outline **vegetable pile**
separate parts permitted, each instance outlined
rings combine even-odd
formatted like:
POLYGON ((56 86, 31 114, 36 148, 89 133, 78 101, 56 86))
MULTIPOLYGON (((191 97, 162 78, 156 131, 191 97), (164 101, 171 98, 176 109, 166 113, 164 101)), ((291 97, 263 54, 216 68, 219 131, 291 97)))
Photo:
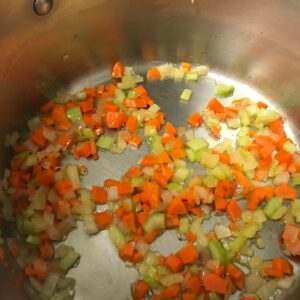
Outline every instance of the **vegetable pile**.
MULTIPOLYGON (((75 280, 66 277, 68 270, 78 263, 80 255, 73 247, 60 243, 75 227, 78 220, 82 221, 87 234, 91 235, 107 229, 122 259, 136 267, 139 277, 132 285, 132 295, 134 299, 181 299, 185 300, 202 299, 223 299, 239 291, 240 300, 268 299, 282 289, 289 289, 294 281, 292 264, 285 257, 275 257, 269 260, 254 255, 254 247, 265 248, 264 242, 259 234, 267 220, 282 220, 286 222, 282 236, 286 253, 290 255, 300 255, 300 227, 296 225, 300 220, 300 204, 295 187, 300 184, 300 155, 295 144, 286 135, 282 118, 276 111, 268 109, 268 105, 245 98, 234 100, 230 106, 224 106, 219 99, 234 95, 234 86, 216 85, 215 98, 210 99, 202 112, 196 112, 187 119, 188 129, 178 128, 166 121, 163 113, 141 84, 143 77, 136 75, 132 69, 117 62, 112 71, 113 82, 95 88, 89 87, 70 97, 59 96, 43 105, 40 110, 41 114, 28 122, 30 133, 21 137, 15 132, 5 142, 14 149, 14 155, 2 181, 1 194, 2 213, 5 219, 16 223, 18 238, 6 240, 10 251, 28 279, 27 292, 42 299, 73 299, 75 280), (91 190, 82 186, 81 179, 88 171, 84 165, 71 164, 63 165, 63 160, 68 154, 77 160, 82 158, 98 160, 102 150, 120 154, 128 147, 138 148, 145 139, 149 146, 149 152, 119 180, 107 179, 102 186, 92 186, 91 190), (151 250, 151 243, 166 230, 177 230, 179 238, 186 241, 185 245, 178 251, 165 256, 151 250), (194 130, 203 125, 216 140, 221 138, 223 125, 236 131, 236 141, 224 139, 212 148, 202 136, 196 136, 194 130), (228 224, 215 224, 211 231, 205 233, 201 224, 209 218, 211 213, 228 216, 228 224), (205 169, 204 174, 193 171, 192 163, 205 169), (104 206, 105 210, 97 211, 97 206, 104 206)), ((191 67, 189 63, 183 63, 178 67, 168 64, 151 68, 147 73, 148 80, 181 79, 196 81, 209 72, 206 66, 191 67)), ((186 103, 192 99, 192 91, 186 88, 178 98, 186 103)), ((4 260, 4 252, 1 248, 0 259, 4 260)))

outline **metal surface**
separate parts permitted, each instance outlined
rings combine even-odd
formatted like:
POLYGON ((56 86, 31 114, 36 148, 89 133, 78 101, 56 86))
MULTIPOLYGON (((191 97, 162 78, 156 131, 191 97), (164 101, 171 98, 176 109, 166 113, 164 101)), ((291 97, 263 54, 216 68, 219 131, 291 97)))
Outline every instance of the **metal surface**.
MULTIPOLYGON (((187 115, 196 109, 200 109, 211 95, 215 80, 222 81, 229 77, 247 85, 238 85, 238 94, 251 96, 258 101, 262 92, 267 101, 283 112, 294 135, 298 139, 300 124, 299 110, 300 106, 300 2, 296 0, 248 0, 244 1, 228 0, 197 0, 193 1, 183 0, 67 0, 55 1, 51 13, 41 19, 35 15, 27 0, 13 1, 3 0, 0 4, 1 21, 0 36, 0 79, 1 103, 0 134, 2 142, 5 133, 22 128, 29 117, 35 114, 38 106, 47 98, 53 96, 58 89, 67 88, 75 90, 81 86, 95 83, 109 78, 109 68, 117 58, 142 70, 159 61, 203 63, 211 66, 214 71, 209 77, 189 86, 195 91, 190 105, 185 106, 177 101, 185 83, 168 82, 147 84, 151 96, 158 102, 168 118, 177 125, 184 125, 187 115)), ((126 268, 119 258, 105 231, 94 237, 87 237, 80 227, 69 236, 67 243, 74 244, 82 254, 80 265, 70 273, 77 278, 76 299, 121 299, 128 299, 130 291, 129 287, 136 275, 133 269, 126 268)), ((100 183, 107 177, 118 177, 143 154, 144 148, 137 152, 129 150, 122 156, 101 155, 99 162, 92 164, 85 184, 100 183)), ((13 267, 0 267, 0 299, 25 299, 21 288, 12 281, 16 273, 13 267)), ((268 240, 270 249, 263 254, 269 257, 279 249, 277 229, 271 222, 264 234, 268 240)), ((167 233, 154 244, 166 254, 179 245, 172 234, 167 233)), ((284 299, 298 299, 299 283, 295 287, 284 299)), ((7 153, 1 144, 1 168, 7 165, 7 153)), ((4 235, 9 236, 9 232, 4 228, 4 235)))
POLYGON ((53 0, 35 0, 33 6, 34 11, 36 14, 41 16, 46 15, 50 12, 53 6, 53 0))

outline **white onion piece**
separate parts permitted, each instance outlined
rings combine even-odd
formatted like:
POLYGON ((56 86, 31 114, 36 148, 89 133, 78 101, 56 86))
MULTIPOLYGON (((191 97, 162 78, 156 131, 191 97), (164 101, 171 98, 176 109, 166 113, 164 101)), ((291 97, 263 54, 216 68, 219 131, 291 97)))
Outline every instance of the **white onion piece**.
POLYGON ((148 244, 143 240, 142 239, 138 241, 135 246, 136 250, 141 253, 142 257, 143 256, 148 252, 150 248, 149 244, 148 244))
POLYGON ((289 172, 283 172, 283 173, 276 175, 275 179, 274 177, 273 183, 276 185, 287 184, 289 182, 290 176, 289 172))
POLYGON ((265 283, 265 281, 260 275, 253 273, 246 277, 245 282, 246 290, 251 293, 252 292, 254 292, 259 288, 265 283))
POLYGON ((65 167, 66 174, 68 178, 72 183, 74 189, 77 190, 80 186, 80 179, 79 175, 78 166, 74 164, 70 164, 65 167))
POLYGON ((96 233, 99 232, 99 228, 96 223, 94 218, 93 215, 88 215, 83 218, 83 222, 84 228, 87 234, 91 235, 96 233))
POLYGON ((60 200, 60 196, 58 195, 54 189, 51 189, 48 194, 48 200, 50 203, 54 203, 59 200, 60 200))
POLYGON ((64 201, 65 200, 70 200, 76 198, 76 196, 75 192, 72 191, 67 193, 63 196, 64 201))
POLYGON ((43 136, 48 140, 51 142, 54 142, 56 138, 56 134, 55 130, 51 128, 43 127, 43 136))
POLYGON ((295 276, 287 276, 283 278, 278 280, 277 285, 279 288, 284 289, 288 289, 292 286, 295 281, 295 276))
POLYGON ((31 119, 27 122, 27 125, 31 132, 32 131, 35 129, 40 127, 41 126, 40 119, 37 115, 36 117, 35 117, 31 119))
POLYGON ((30 140, 26 140, 23 144, 23 145, 26 149, 32 153, 36 153, 38 150, 39 149, 37 145, 35 144, 30 140))
POLYGON ((62 171, 58 171, 56 172, 55 172, 54 176, 54 180, 55 182, 59 181, 63 179, 64 175, 62 171))
POLYGON ((59 152, 63 147, 63 146, 56 144, 50 144, 47 148, 43 150, 38 152, 37 155, 38 155, 38 159, 41 160, 45 157, 51 153, 55 152, 59 152))
POLYGON ((264 300, 269 300, 270 298, 270 297, 274 296, 274 294, 276 290, 277 289, 275 285, 274 285, 270 282, 268 282, 260 287, 256 292, 257 296, 258 294, 259 299, 264 300))
POLYGON ((116 186, 112 186, 108 188, 107 193, 107 197, 108 201, 117 201, 119 198, 118 192, 118 188, 116 186))
POLYGON ((214 230, 218 239, 223 239, 231 236, 231 234, 232 234, 230 229, 222 224, 217 224, 214 226, 214 230))
POLYGON ((172 201, 173 197, 173 195, 171 191, 167 190, 163 190, 161 193, 161 197, 163 201, 163 202, 166 206, 172 201))

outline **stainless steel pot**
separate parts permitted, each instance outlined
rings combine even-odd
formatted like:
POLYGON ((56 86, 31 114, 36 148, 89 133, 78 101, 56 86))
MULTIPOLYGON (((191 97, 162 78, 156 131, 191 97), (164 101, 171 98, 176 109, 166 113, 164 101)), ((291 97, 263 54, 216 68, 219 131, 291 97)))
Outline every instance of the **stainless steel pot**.
MULTIPOLYGON (((0 34, 0 76, 1 106, 0 113, 1 159, 0 164, 2 171, 7 164, 8 153, 3 146, 4 134, 23 127, 29 117, 34 115, 41 103, 46 99, 55 95, 56 91, 63 88, 72 89, 109 78, 109 69, 115 60, 120 59, 142 71, 150 64, 161 62, 176 62, 185 61, 208 64, 214 70, 246 84, 260 92, 285 114, 289 125, 297 139, 299 134, 300 122, 299 110, 300 106, 300 2, 296 0, 254 0, 250 1, 228 0, 87 0, 53 0, 53 7, 50 13, 44 16, 36 16, 30 0, 8 1, 3 0, 0 4, 1 21, 0 34)), ((81 226, 69 236, 68 242, 75 244, 83 256, 79 267, 70 273, 77 278, 76 299, 121 299, 128 299, 130 295, 130 284, 136 275, 134 270, 126 268, 119 259, 105 232, 91 238, 84 236, 81 226)), ((113 159, 108 155, 102 155, 102 161, 91 167, 88 184, 110 176, 119 177, 136 159, 136 153, 127 153, 125 158, 121 156, 113 159)), ((165 96, 176 98, 182 86, 162 85, 149 88, 169 117, 178 125, 199 103, 185 109, 175 101, 171 104, 164 101, 165 96)), ((0 266, 0 299, 25 299, 23 288, 16 284, 16 270, 13 261, 9 261, 9 266, 0 266)), ((167 234, 158 246, 166 252, 175 247, 172 236, 167 234)), ((212 82, 208 81, 198 87, 201 102, 208 98, 212 82)), ((300 284, 281 298, 290 299, 299 299, 300 284)), ((270 242, 276 240, 276 228, 271 224, 265 233, 270 242)), ((3 223, 3 236, 10 236, 13 230, 3 223)), ((270 255, 277 249, 272 249, 266 256, 270 255)))

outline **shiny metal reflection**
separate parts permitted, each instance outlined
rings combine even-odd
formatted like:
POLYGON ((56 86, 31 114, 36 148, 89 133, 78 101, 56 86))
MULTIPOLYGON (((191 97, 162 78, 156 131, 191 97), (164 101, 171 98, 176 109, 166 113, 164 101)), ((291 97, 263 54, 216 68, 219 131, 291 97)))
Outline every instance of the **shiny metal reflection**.
POLYGON ((50 12, 53 6, 53 0, 35 0, 33 5, 34 11, 37 15, 41 16, 46 15, 50 12))

